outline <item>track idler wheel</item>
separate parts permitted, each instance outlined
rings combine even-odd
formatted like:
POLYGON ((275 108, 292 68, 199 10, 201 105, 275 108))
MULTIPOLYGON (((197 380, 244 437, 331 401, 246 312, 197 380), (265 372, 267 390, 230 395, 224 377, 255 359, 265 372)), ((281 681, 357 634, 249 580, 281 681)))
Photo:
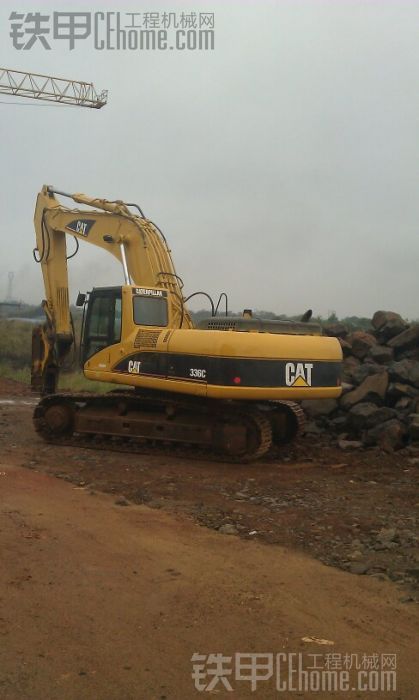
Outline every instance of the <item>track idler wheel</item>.
POLYGON ((35 428, 46 440, 51 441, 71 436, 74 428, 74 408, 70 401, 64 402, 52 402, 45 405, 40 404, 35 411, 34 418, 35 428))
POLYGON ((289 443, 294 440, 299 433, 303 431, 305 423, 304 413, 300 406, 294 402, 287 401, 276 402, 276 406, 269 414, 270 421, 272 428, 272 440, 275 445, 280 446, 289 443))
POLYGON ((272 427, 268 416, 261 412, 253 409, 248 411, 232 412, 232 414, 225 417, 223 424, 223 438, 221 448, 222 452, 231 460, 242 463, 253 461, 258 459, 268 452, 272 444, 272 427), (243 430, 245 432, 243 440, 243 430))

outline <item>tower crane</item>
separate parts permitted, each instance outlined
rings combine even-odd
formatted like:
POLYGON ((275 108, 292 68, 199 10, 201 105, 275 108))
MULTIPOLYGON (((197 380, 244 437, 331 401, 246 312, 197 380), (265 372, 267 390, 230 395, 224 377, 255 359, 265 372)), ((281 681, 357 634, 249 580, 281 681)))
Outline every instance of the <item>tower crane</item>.
POLYGON ((66 79, 53 76, 15 70, 0 67, 0 94, 22 97, 63 104, 99 109, 107 103, 107 90, 97 92, 92 83, 70 79, 66 79))

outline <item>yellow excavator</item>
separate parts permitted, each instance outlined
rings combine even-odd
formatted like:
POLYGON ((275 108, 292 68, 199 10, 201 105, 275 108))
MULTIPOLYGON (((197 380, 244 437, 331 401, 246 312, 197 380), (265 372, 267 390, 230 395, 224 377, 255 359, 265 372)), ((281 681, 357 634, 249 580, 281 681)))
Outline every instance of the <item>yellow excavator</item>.
POLYGON ((35 428, 46 441, 109 448, 114 445, 134 451, 145 442, 191 445, 220 454, 233 461, 251 461, 267 453, 272 444, 282 444, 294 438, 301 426, 303 414, 298 402, 303 399, 336 398, 341 394, 341 348, 337 339, 322 336, 320 325, 310 322, 310 311, 300 322, 258 319, 248 310, 241 316, 221 315, 211 299, 212 316, 194 325, 187 308, 181 278, 177 275, 166 239, 159 227, 146 217, 139 205, 89 197, 83 194, 68 194, 45 185, 38 195, 34 219, 36 235, 35 260, 41 265, 46 297, 42 304, 47 321, 34 329, 32 347, 32 389, 42 395, 34 414, 35 428), (69 393, 57 391, 60 370, 75 350, 75 332, 70 310, 67 264, 66 236, 74 237, 77 251, 80 241, 95 245, 112 254, 121 264, 124 281, 120 286, 94 288, 87 294, 78 294, 77 305, 84 308, 79 354, 84 374, 88 379, 116 384, 115 390, 100 394, 92 392, 69 393), (64 196, 84 208, 67 208, 55 196, 64 196))

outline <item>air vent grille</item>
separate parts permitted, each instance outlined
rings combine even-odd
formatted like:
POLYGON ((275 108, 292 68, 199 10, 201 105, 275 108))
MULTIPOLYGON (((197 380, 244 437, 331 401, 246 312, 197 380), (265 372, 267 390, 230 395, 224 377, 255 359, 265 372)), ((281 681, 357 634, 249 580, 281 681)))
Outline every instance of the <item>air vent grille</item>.
POLYGON ((235 321, 229 321, 216 320, 212 321, 208 321, 208 329, 215 330, 235 330, 237 325, 235 321))
POLYGON ((135 339, 134 344, 134 348, 146 348, 148 349, 156 347, 161 331, 157 331, 139 330, 135 339))

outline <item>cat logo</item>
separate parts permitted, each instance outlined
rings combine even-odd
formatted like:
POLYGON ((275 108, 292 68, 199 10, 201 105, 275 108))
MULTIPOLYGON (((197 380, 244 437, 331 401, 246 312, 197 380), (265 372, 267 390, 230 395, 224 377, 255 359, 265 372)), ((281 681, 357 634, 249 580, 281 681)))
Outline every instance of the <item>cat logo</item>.
POLYGON ((312 383, 312 375, 313 363, 306 363, 298 362, 300 363, 287 362, 285 368, 285 382, 288 387, 309 387, 312 383))
POLYGON ((84 237, 88 237, 90 229, 91 229, 95 222, 95 220, 87 219, 80 219, 78 220, 74 220, 67 224, 65 228, 84 237))

